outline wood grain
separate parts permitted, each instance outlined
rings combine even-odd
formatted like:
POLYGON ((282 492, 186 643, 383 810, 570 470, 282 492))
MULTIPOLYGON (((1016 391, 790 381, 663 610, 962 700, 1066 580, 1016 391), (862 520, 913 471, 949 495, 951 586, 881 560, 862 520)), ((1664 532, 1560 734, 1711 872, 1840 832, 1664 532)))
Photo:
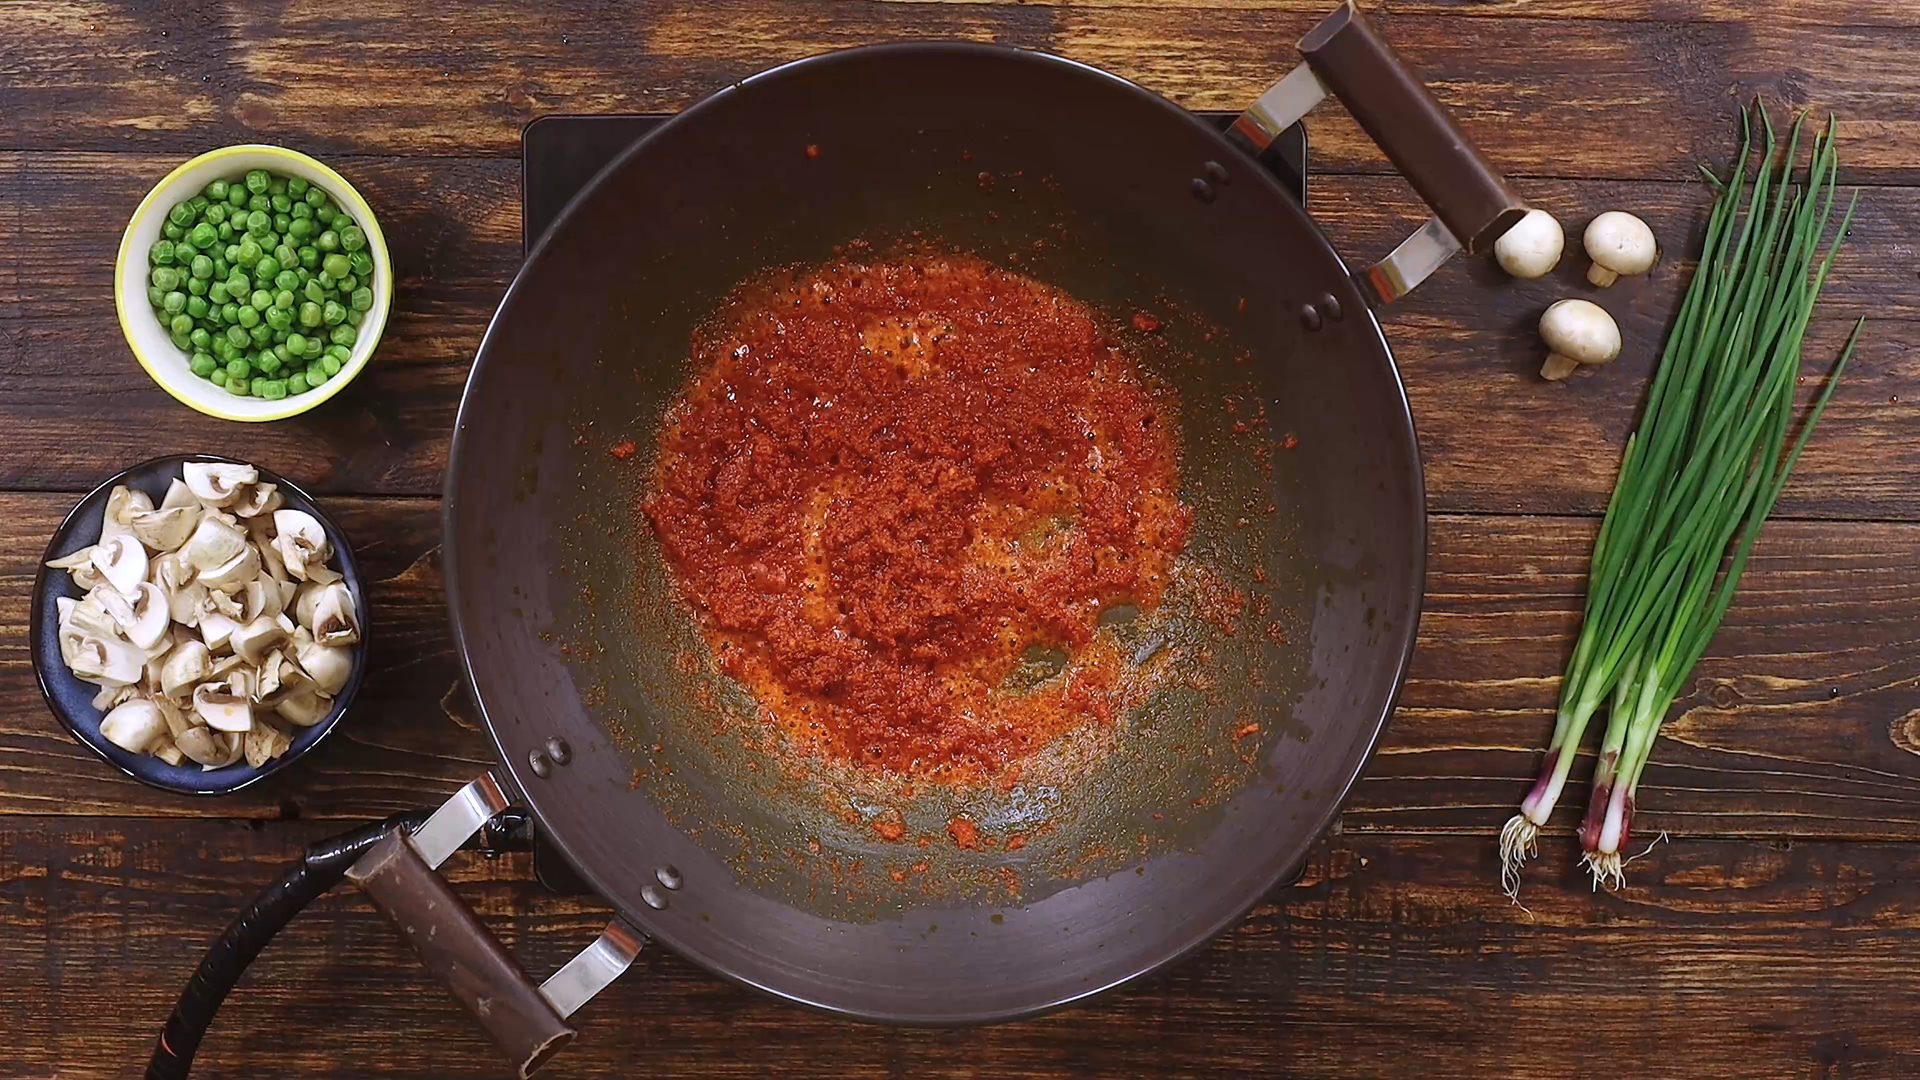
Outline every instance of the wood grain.
MULTIPOLYGON (((704 1077, 791 1077, 1402 1076, 1416 1047, 1424 1078, 1537 1075, 1546 1062, 1609 1075, 1666 1076, 1683 1047, 1689 1077, 1894 1077, 1920 1069, 1908 1019, 1920 1004, 1920 978, 1907 958, 1920 943, 1920 856, 1912 846, 1698 842, 1659 847, 1634 865, 1626 892, 1596 895, 1572 875, 1531 885, 1524 912, 1499 896, 1490 849, 1476 838, 1343 836, 1321 845, 1299 885, 1275 892, 1227 935, 1164 975, 1048 1019, 967 1031, 890 1029, 850 1024, 758 998, 656 949, 575 1019, 583 1033, 546 1075, 704 1077)), ((0 1068, 13 1077, 119 1077, 133 1072, 207 940, 241 900, 319 831, 308 822, 253 830, 215 823, 30 819, 0 835, 0 1015, 11 1017, 0 1068)), ((202 1075, 331 1075, 415 1077, 498 1074, 493 1052, 362 897, 342 889, 322 899, 268 948, 223 1012, 200 1056, 202 1075)), ((597 904, 552 896, 529 883, 527 858, 459 856, 450 864, 457 887, 532 972, 548 972, 595 934, 607 915, 597 904)))
MULTIPOLYGON (((314 0, 271 5, 212 3, 135 8, 64 0, 11 7, 5 28, 14 43, 0 63, 0 146, 27 149, 136 149, 171 152, 270 136, 318 153, 513 154, 524 123, 547 112, 672 111, 770 64, 835 48, 902 37, 959 37, 1051 50, 1114 70, 1191 107, 1241 108, 1288 68, 1291 45, 1331 4, 1298 2, 1268 7, 1195 4, 1106 5, 775 3, 765 0, 560 6, 533 20, 512 4, 420 6, 403 0, 371 0, 348 9, 314 0), (336 57, 352 57, 354 78, 342 79, 336 57)), ((1515 3, 1481 12, 1464 34, 1453 5, 1374 5, 1382 29, 1492 156, 1517 175, 1687 178, 1699 148, 1727 137, 1731 101, 1751 92, 1844 115, 1856 174, 1887 183, 1920 177, 1920 127, 1902 103, 1920 88, 1920 70, 1903 60, 1920 42, 1911 7, 1880 0, 1858 21, 1831 5, 1784 17, 1727 3, 1621 6, 1637 19, 1592 18, 1592 0, 1571 11, 1566 0, 1539 13, 1515 3)), ((1385 160, 1337 107, 1315 115, 1312 130, 1322 166, 1340 171, 1386 172, 1385 160)))
MULTIPOLYGON (((1643 382, 1687 275, 1707 199, 1702 185, 1653 182, 1528 181, 1522 194, 1559 216, 1574 234, 1601 209, 1629 207, 1649 219, 1669 255, 1651 276, 1600 292, 1583 285, 1584 260, 1572 254, 1549 280, 1513 282, 1487 261, 1459 259, 1381 317, 1414 406, 1427 465, 1430 506, 1448 512, 1594 514, 1603 509, 1643 382), (1628 344, 1621 361, 1559 385, 1544 385, 1534 374, 1543 355, 1535 330, 1539 310, 1562 295, 1594 295, 1619 317, 1628 344)), ((396 308, 373 365, 332 404, 286 422, 218 428, 221 451, 281 471, 322 492, 433 495, 441 484, 458 396, 489 316, 520 258, 517 164, 495 160, 382 158, 335 162, 379 210, 397 268, 396 308)), ((0 456, 0 488, 79 491, 135 460, 209 448, 209 421, 180 407, 139 372, 113 320, 102 317, 123 222, 97 205, 134 205, 173 159, 129 154, 11 154, 0 165, 21 166, 14 205, 25 221, 14 261, 19 299, 0 331, 14 336, 12 351, 0 351, 0 426, 36 431, 37 453, 0 456)), ((1920 337, 1920 280, 1912 238, 1920 233, 1920 189, 1874 188, 1867 191, 1848 248, 1837 265, 1806 350, 1809 373, 1823 372, 1856 316, 1874 319, 1854 366, 1784 497, 1779 513, 1794 516, 1920 520, 1920 489, 1906 480, 1920 471, 1920 362, 1908 345, 1920 337)), ((1384 253, 1426 216, 1410 189, 1397 177, 1315 176, 1309 208, 1354 265, 1384 253)))
MULTIPOLYGON (((1781 521, 1770 525, 1743 580, 1740 598, 1677 707, 1643 784, 1637 828, 1648 836, 1761 836, 1920 840, 1920 722, 1920 610, 1920 525, 1781 521)), ((45 710, 25 656, 25 581, 68 500, 58 495, 0 495, 0 579, 10 584, 0 600, 0 813, 372 819, 400 809, 431 806, 493 759, 484 736, 448 714, 440 702, 458 680, 437 561, 437 505, 430 500, 343 499, 330 502, 369 576, 376 660, 361 697, 338 731, 297 768, 233 796, 211 801, 172 796, 129 781, 79 747, 45 710)), ((1551 729, 1558 679, 1576 624, 1593 524, 1590 519, 1438 515, 1433 519, 1426 605, 1415 663, 1387 739, 1346 810, 1347 830, 1449 832, 1489 838, 1517 803, 1551 729)), ((1555 829, 1570 829, 1583 806, 1583 788, 1565 801, 1555 829)))

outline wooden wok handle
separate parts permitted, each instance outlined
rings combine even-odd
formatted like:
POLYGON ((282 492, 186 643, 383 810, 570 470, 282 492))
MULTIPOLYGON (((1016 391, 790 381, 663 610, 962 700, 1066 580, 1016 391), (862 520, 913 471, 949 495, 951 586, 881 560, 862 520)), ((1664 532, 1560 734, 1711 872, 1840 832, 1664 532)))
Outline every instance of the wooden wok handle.
POLYGON ((1349 0, 1302 38, 1297 47, 1316 76, 1339 99, 1468 252, 1484 251, 1526 213, 1526 207, 1422 83, 1418 80, 1349 0))
POLYGON ((468 1010, 514 1066, 518 1077, 528 1077, 575 1037, 575 1033, 513 958, 409 842, 405 829, 394 829, 355 864, 347 874, 392 921, 423 962, 468 1010))

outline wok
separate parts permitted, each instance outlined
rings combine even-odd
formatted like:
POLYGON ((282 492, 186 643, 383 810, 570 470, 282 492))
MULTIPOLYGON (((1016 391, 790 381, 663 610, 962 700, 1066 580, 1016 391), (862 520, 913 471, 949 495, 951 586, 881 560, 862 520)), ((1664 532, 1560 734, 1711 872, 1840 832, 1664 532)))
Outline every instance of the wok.
POLYGON ((1229 926, 1294 867, 1335 816, 1388 719, 1415 639, 1424 564, 1424 496, 1415 432, 1392 358, 1370 308, 1409 289, 1456 249, 1486 246, 1525 211, 1350 5, 1300 42, 1305 60, 1223 136, 1182 109, 1118 77, 1056 57, 979 44, 915 43, 854 49, 788 64, 725 88, 639 141, 578 196, 526 261, 484 337, 462 402, 446 481, 444 555, 450 613, 466 675, 502 763, 425 822, 359 837, 349 874, 390 916, 525 1075, 573 1036, 564 1018, 626 967, 647 936, 726 978, 797 1003, 865 1020, 967 1025, 1053 1010, 1167 965, 1229 926), (1179 394, 1183 497, 1195 509, 1193 596, 1146 625, 1186 658, 1186 678, 1127 716, 1097 754, 1061 757, 1051 772, 985 791, 931 789, 890 807, 856 778, 801 775, 739 736, 752 706, 695 658, 705 655, 635 508, 646 463, 607 452, 617 439, 651 448, 661 412, 685 382, 688 333, 738 283, 773 265, 822 262, 846 242, 904 237, 977 253, 1064 288, 1118 321, 1141 309, 1167 316, 1142 363, 1179 394), (487 820, 516 805, 618 915, 600 939, 538 989, 430 870, 487 820), (1395 252, 1356 276, 1255 155, 1327 92, 1336 92, 1438 215, 1395 252), (1022 849, 956 847, 941 824, 965 812, 991 837, 1031 837, 1022 849), (903 814, 908 838, 889 842, 868 826, 882 808, 903 814))

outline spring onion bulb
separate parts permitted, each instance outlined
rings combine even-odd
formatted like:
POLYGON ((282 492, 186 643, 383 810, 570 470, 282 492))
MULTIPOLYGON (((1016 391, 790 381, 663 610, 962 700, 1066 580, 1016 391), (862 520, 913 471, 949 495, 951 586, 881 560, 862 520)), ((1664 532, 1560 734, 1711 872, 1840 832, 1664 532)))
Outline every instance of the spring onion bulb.
POLYGON ((1833 120, 1815 139, 1802 184, 1791 180, 1804 116, 1794 125, 1785 155, 1780 158, 1772 125, 1760 109, 1764 146, 1754 162, 1751 118, 1743 109, 1741 155, 1726 181, 1703 169, 1717 190, 1701 258, 1660 356, 1639 425, 1627 441, 1620 471, 1594 546, 1581 628, 1564 674, 1553 734, 1539 777, 1501 833, 1502 884, 1517 896, 1520 869, 1564 790, 1582 734, 1604 704, 1608 715, 1595 773, 1591 804, 1580 831, 1585 861, 1597 884, 1619 885, 1638 784, 1664 717, 1729 607, 1751 549, 1859 340, 1859 323, 1789 446, 1802 346, 1811 313, 1852 218, 1852 202, 1831 231, 1836 167, 1833 120))

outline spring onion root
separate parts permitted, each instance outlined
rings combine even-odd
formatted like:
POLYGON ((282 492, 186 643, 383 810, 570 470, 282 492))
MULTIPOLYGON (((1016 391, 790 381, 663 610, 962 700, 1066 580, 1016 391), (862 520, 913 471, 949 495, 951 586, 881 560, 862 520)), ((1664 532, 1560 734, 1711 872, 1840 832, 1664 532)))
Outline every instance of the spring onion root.
POLYGON ((1783 158, 1763 109, 1757 111, 1765 142, 1755 160, 1750 115, 1744 112, 1741 154, 1726 181, 1707 172, 1718 193, 1708 221, 1704 251, 1663 349, 1639 424, 1627 441, 1618 478, 1595 543, 1581 628, 1565 671, 1554 732, 1538 779, 1501 835, 1502 887, 1516 895, 1521 865, 1558 801, 1586 726, 1605 703, 1607 714, 1589 806, 1579 831, 1586 864, 1597 887, 1617 887, 1625 881, 1621 848, 1628 840, 1637 788, 1661 724, 1732 601, 1753 544, 1855 348, 1863 322, 1858 324, 1789 447, 1802 346, 1811 312, 1852 219, 1852 202, 1831 231, 1836 163, 1832 120, 1815 140, 1802 182, 1792 180, 1802 121, 1796 121, 1783 158))

